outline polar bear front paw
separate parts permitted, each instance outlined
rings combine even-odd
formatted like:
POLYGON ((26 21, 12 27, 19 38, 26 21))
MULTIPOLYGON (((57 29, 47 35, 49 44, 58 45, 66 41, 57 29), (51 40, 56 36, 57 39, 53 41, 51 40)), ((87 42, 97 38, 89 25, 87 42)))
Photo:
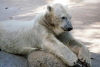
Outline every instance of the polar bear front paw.
POLYGON ((78 57, 80 61, 83 66, 84 67, 91 67, 91 63, 90 54, 89 50, 85 47, 81 47, 83 48, 80 48, 79 52, 78 57))

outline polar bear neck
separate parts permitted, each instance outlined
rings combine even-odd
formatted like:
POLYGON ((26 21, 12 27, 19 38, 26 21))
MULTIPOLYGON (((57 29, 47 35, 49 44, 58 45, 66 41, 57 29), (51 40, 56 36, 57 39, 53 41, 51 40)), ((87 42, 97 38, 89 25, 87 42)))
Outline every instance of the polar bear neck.
POLYGON ((43 13, 39 13, 36 18, 36 21, 34 21, 38 24, 44 26, 42 27, 46 27, 44 28, 48 30, 48 32, 52 32, 53 34, 53 29, 54 25, 49 23, 51 23, 51 21, 47 18, 46 17, 46 12, 41 12, 43 13))

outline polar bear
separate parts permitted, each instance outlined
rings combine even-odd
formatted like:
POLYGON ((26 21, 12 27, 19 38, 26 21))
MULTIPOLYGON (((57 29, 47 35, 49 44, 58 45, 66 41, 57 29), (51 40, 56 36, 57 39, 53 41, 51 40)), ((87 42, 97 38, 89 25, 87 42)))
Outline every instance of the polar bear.
POLYGON ((60 41, 59 40, 56 36, 58 36, 62 33, 71 31, 73 28, 70 21, 71 18, 70 17, 67 10, 65 9, 63 5, 59 4, 52 4, 54 5, 47 6, 44 10, 44 11, 40 13, 31 21, 19 21, 13 20, 1 21, 0 24, 0 49, 7 52, 15 54, 26 54, 24 55, 31 53, 32 51, 39 50, 44 50, 52 53, 57 56, 65 63, 70 66, 76 66, 78 62, 78 58, 76 54, 68 47, 62 42, 60 41))

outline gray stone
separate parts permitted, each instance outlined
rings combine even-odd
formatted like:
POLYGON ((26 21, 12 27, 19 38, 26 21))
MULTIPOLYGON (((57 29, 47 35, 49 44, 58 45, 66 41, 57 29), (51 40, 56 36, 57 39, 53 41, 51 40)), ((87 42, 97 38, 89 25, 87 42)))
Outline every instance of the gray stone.
POLYGON ((23 57, 11 54, 3 52, 4 51, 0 51, 0 67, 28 67, 27 60, 23 57))
POLYGON ((49 53, 42 51, 35 51, 28 55, 28 61, 27 63, 27 59, 24 58, 24 57, 16 55, 11 54, 1 51, 0 52, 0 67, 67 67, 59 58, 55 56, 50 53, 49 53))
POLYGON ((31 53, 28 57, 29 66, 32 67, 68 67, 60 60, 58 60, 60 59, 55 56, 49 53, 42 51, 35 51, 31 53))

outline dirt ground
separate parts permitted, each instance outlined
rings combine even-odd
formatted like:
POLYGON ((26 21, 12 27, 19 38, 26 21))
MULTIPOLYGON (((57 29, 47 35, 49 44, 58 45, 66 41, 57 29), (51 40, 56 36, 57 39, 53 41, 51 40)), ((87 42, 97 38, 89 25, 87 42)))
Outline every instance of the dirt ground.
MULTIPOLYGON (((93 59, 92 60, 93 67, 100 67, 100 1, 98 0, 86 0, 84 1, 82 0, 82 3, 80 0, 76 0, 78 1, 76 3, 75 0, 71 0, 72 2, 74 1, 75 3, 74 4, 69 10, 72 16, 72 23, 74 27, 74 30, 72 32, 75 37, 76 38, 83 42, 89 49, 92 55, 92 58, 95 58, 93 59)), ((47 1, 49 0, 0 0, 0 21, 11 19, 12 21, 12 19, 21 20, 32 20, 30 19, 34 18, 34 13, 35 9, 48 3, 51 0, 47 1)))

